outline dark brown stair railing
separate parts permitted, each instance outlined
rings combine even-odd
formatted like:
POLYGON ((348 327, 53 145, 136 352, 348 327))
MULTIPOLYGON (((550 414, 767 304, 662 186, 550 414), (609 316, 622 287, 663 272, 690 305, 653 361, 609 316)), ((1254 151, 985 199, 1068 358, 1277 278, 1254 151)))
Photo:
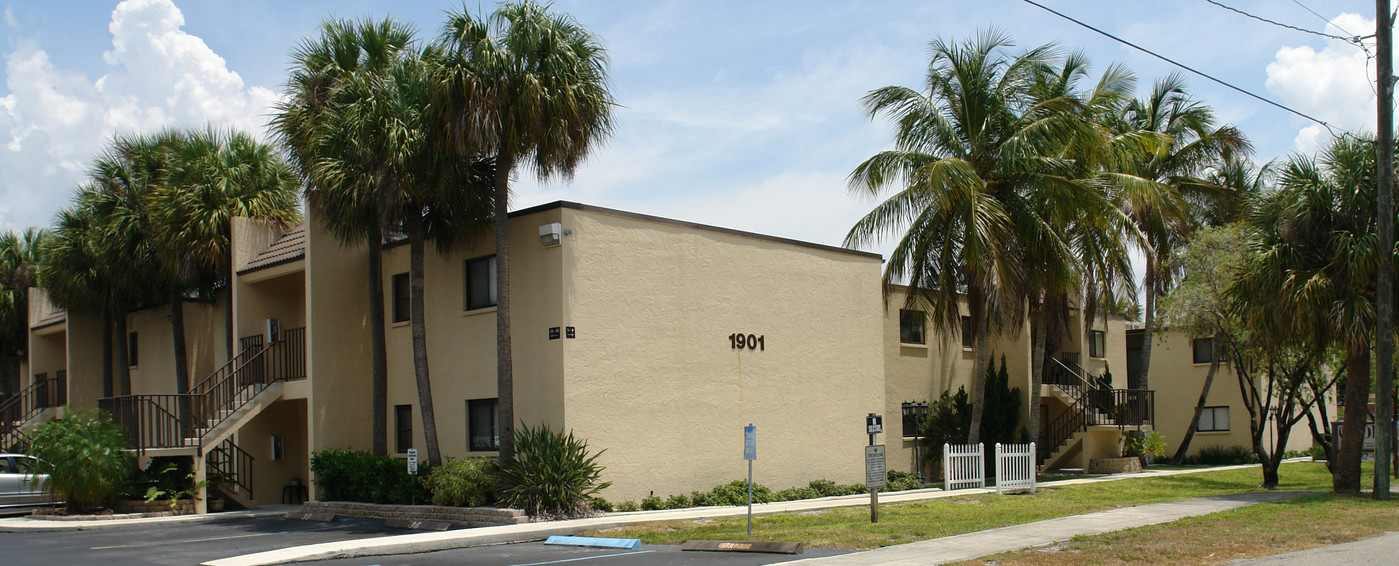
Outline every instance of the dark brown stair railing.
POLYGON ((6 450, 18 443, 23 435, 20 429, 25 423, 39 415, 44 409, 66 405, 66 372, 60 370, 55 377, 48 377, 46 373, 35 374, 33 383, 19 392, 8 396, 0 403, 0 450, 6 450))
POLYGON ((233 484, 245 491, 248 499, 253 499, 253 489, 252 466, 254 458, 235 444, 231 439, 227 439, 210 451, 206 460, 208 467, 211 483, 233 484))

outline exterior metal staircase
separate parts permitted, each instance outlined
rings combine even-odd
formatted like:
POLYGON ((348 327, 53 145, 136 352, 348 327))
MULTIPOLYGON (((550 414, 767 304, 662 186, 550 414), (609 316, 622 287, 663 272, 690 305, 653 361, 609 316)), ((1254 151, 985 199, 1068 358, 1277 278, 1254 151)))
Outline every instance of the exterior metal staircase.
POLYGON ((55 377, 48 377, 44 374, 37 375, 32 384, 19 392, 0 399, 0 451, 16 451, 24 442, 26 438, 25 431, 55 416, 58 409, 67 403, 66 394, 66 374, 60 371, 55 377))
POLYGON ((1084 439, 1093 426, 1111 426, 1120 428, 1152 426, 1154 422, 1154 390, 1115 389, 1096 383, 1088 378, 1090 374, 1076 364, 1071 367, 1063 361, 1052 358, 1046 368, 1043 382, 1052 397, 1066 405, 1066 409, 1050 422, 1041 433, 1037 457, 1041 469, 1050 469, 1082 451, 1084 439))

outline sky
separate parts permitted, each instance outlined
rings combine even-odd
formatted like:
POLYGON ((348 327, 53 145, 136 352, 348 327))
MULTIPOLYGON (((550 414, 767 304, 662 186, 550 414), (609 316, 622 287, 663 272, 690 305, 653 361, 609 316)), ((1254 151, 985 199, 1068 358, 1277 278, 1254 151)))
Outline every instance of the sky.
MULTIPOLYGON (((1056 41, 1065 51, 1083 51, 1093 63, 1093 76, 1115 61, 1133 69, 1143 96, 1153 81, 1179 69, 1020 0, 824 1, 558 1, 552 5, 598 35, 609 53, 611 89, 618 104, 614 133, 569 180, 539 181, 523 173, 515 185, 511 209, 564 200, 839 246, 853 223, 875 205, 873 197, 850 193, 846 177, 861 161, 892 145, 889 123, 864 114, 859 98, 887 84, 920 87, 928 64, 931 39, 963 40, 991 27, 1006 32, 1021 49, 1056 41)), ((116 134, 151 132, 166 127, 234 126, 265 136, 269 109, 285 83, 291 52, 327 18, 392 17, 412 24, 425 42, 437 36, 447 11, 464 9, 456 2, 364 0, 243 0, 232 2, 177 0, 0 0, 0 60, 0 230, 48 225, 85 176, 87 166, 116 134)), ((1064 14, 1346 131, 1374 130, 1374 68, 1360 48, 1345 42, 1252 19, 1201 0, 1040 1, 1064 14)), ((1325 128, 1198 76, 1186 75, 1192 93, 1252 139, 1259 162, 1317 150, 1329 137, 1325 128)), ((1345 36, 1371 35, 1374 2, 1219 0, 1225 5, 1296 28, 1345 36)), ((493 2, 467 4, 471 12, 494 9, 493 2)), ((887 255, 892 241, 871 248, 887 255)))

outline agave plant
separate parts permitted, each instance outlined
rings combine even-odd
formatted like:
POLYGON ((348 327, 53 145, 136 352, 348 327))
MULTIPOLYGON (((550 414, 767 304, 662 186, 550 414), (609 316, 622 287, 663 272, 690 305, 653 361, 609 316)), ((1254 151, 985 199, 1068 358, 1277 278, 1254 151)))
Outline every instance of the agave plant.
POLYGON ((586 441, 576 438, 570 430, 567 434, 553 430, 547 425, 532 427, 524 425, 514 431, 515 451, 500 463, 501 500, 509 506, 522 509, 532 515, 553 515, 576 516, 586 513, 591 496, 611 485, 611 482, 598 482, 604 467, 597 463, 597 458, 606 450, 590 455, 586 441))

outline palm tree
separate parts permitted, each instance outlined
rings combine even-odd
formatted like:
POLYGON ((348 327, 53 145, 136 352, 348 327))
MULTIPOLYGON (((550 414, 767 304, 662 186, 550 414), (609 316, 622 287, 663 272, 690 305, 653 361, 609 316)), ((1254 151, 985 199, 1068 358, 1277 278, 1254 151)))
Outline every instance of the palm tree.
POLYGON ((1192 99, 1186 91, 1183 75, 1172 74, 1156 82, 1148 97, 1132 101, 1112 127, 1124 138, 1155 138, 1158 142, 1129 147, 1106 174, 1118 192, 1119 205, 1146 238, 1139 246, 1146 257, 1143 290, 1145 296, 1143 346, 1137 388, 1148 390, 1157 298, 1166 292, 1180 274, 1163 268, 1167 260, 1187 241, 1190 233, 1211 207, 1232 207, 1237 198, 1228 189, 1203 179, 1205 172, 1236 156, 1246 156, 1253 149, 1241 131, 1231 126, 1216 127, 1213 111, 1210 107, 1192 99))
POLYGON ((482 154, 493 156, 496 168, 493 182, 497 277, 497 373, 501 457, 509 457, 513 451, 514 410, 510 310, 508 217, 509 207, 509 180, 517 165, 526 165, 541 181, 558 175, 567 179, 611 131, 613 100, 607 88, 607 59, 598 39, 568 15, 550 13, 547 6, 526 1, 502 3, 488 19, 473 16, 465 10, 450 13, 440 40, 444 54, 440 101, 459 158, 475 162, 482 154))
POLYGON ((35 285, 38 265, 38 250, 43 233, 34 227, 23 231, 0 234, 0 392, 9 393, 17 390, 19 383, 19 363, 26 358, 28 342, 28 288, 35 285))
POLYGON ((851 191, 876 195, 892 185, 900 189, 857 222, 845 239, 848 246, 861 246, 901 229, 905 232, 889 258, 884 277, 886 288, 899 281, 909 282, 909 305, 925 308, 940 326, 952 333, 960 329, 960 302, 964 297, 975 338, 970 443, 978 443, 984 402, 988 336, 992 330, 1015 325, 1024 318, 1024 299, 1032 293, 1027 275, 1051 268, 1027 265, 1022 249, 1055 255, 1056 270, 1074 264, 1069 243, 1057 233, 1080 202, 1091 199, 1092 189, 1081 180, 1081 165, 1072 158, 1073 144, 1091 136, 1091 126, 1076 112, 1082 102, 1062 93, 1044 98, 1044 78, 1055 73, 1056 48, 1047 44, 1014 56, 1006 52, 1014 45, 1004 33, 990 29, 965 42, 932 41, 925 93, 902 86, 887 86, 868 93, 862 101, 871 117, 887 113, 896 126, 895 149, 882 152, 860 164, 850 176, 851 191))
POLYGON ((1345 407, 1340 453, 1333 471, 1333 487, 1337 493, 1359 493, 1362 443, 1371 389, 1370 350, 1376 316, 1374 304, 1378 248, 1375 232, 1376 149, 1371 139, 1336 138, 1317 159, 1294 154, 1280 172, 1279 190, 1266 197, 1249 219, 1252 253, 1231 291, 1244 304, 1268 315, 1252 317, 1272 334, 1299 337, 1312 348, 1312 355, 1320 359, 1327 345, 1339 346, 1345 353, 1345 407))
POLYGON ((324 21, 319 38, 305 40, 293 55, 293 68, 288 82, 286 98, 277 104, 271 126, 305 186, 304 194, 309 206, 315 208, 329 231, 345 244, 366 243, 368 262, 367 274, 371 340, 371 384, 372 452, 377 455, 387 455, 387 374, 382 265, 382 248, 385 236, 391 229, 368 163, 344 161, 342 184, 334 184, 317 176, 317 169, 325 167, 324 161, 341 160, 342 156, 325 154, 323 138, 335 132, 337 125, 327 123, 326 109, 342 84, 358 75, 382 76, 414 39, 412 29, 389 18, 380 22, 324 21))

